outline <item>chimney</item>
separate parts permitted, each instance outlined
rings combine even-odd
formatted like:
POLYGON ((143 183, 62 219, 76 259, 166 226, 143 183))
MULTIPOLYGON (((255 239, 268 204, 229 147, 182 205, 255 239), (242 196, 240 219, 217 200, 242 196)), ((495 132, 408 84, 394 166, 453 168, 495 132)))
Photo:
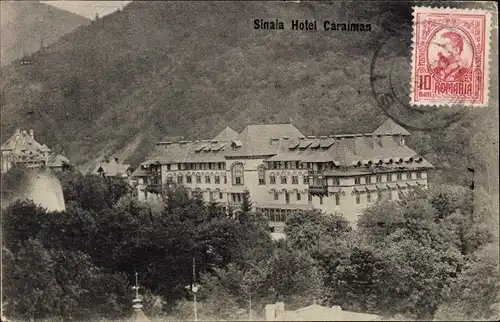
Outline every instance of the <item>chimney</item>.
POLYGON ((279 141, 279 138, 270 138, 270 143, 272 146, 274 142, 279 141))
POLYGON ((16 129, 15 132, 15 136, 18 137, 22 134, 21 133, 20 129, 16 129))
POLYGON ((276 321, 276 305, 274 304, 267 304, 265 307, 265 320, 268 321, 276 321))
POLYGON ((31 139, 34 139, 34 130, 32 129, 29 130, 29 135, 31 139))

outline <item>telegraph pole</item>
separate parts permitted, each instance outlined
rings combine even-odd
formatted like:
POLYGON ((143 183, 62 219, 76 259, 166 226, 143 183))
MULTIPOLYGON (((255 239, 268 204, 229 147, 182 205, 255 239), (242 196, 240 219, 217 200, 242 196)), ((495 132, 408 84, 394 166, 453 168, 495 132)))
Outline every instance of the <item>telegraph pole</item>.
POLYGON ((197 304, 196 293, 198 290, 198 288, 196 284, 196 269, 195 258, 193 258, 193 279, 192 283, 193 285, 192 289, 194 296, 194 320, 197 321, 198 321, 197 312, 197 304))

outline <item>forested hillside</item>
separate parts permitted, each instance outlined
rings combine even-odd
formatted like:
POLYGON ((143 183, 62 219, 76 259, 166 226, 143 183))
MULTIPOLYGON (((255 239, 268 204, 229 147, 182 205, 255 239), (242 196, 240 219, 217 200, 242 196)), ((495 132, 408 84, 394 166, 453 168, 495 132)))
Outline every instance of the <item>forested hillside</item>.
POLYGON ((0 6, 1 20, 1 66, 5 66, 17 59, 21 59, 23 54, 27 55, 39 51, 42 44, 46 46, 53 43, 61 36, 70 32, 80 26, 89 24, 90 20, 84 17, 35 1, 1 1, 0 6))
MULTIPOLYGON (((63 151, 74 162, 81 164, 105 155, 114 154, 136 165, 152 151, 155 141, 180 136, 190 139, 211 137, 227 125, 238 130, 251 123, 292 122, 306 134, 325 134, 367 132, 378 126, 386 117, 375 101, 370 89, 370 65, 374 52, 389 31, 399 30, 411 40, 411 3, 366 3, 362 6, 337 1, 317 3, 273 2, 133 2, 122 10, 98 20, 65 36, 42 52, 33 54, 31 67, 15 65, 3 68, 1 107, 2 137, 9 135, 17 127, 34 128, 36 135, 58 152, 63 151), (292 18, 372 23, 371 33, 314 32, 253 30, 252 19, 276 19, 290 22, 292 18)), ((439 181, 453 180, 463 184, 468 178, 467 166, 479 169, 484 178, 498 176, 495 155, 498 150, 496 105, 491 108, 464 112, 459 122, 431 133, 414 132, 412 147, 439 167, 439 181), (487 175, 485 169, 495 172, 487 175)), ((422 123, 430 121, 428 115, 422 115, 422 123)))

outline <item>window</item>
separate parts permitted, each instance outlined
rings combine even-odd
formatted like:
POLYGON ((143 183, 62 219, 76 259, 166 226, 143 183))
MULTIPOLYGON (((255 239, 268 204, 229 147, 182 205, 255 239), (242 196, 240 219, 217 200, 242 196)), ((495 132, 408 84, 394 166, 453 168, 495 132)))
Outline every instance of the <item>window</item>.
POLYGON ((296 196, 297 201, 300 201, 301 199, 301 194, 299 193, 297 193, 296 196))
POLYGON ((304 185, 308 185, 309 182, 308 177, 309 176, 305 175, 303 177, 303 183, 304 185))
POLYGON ((364 179, 366 180, 366 184, 370 184, 371 182, 371 176, 368 176, 364 179))
POLYGON ((397 181, 401 181, 402 179, 402 173, 397 173, 396 178, 397 176, 397 181))
POLYGON ((232 167, 232 184, 235 185, 243 185, 243 171, 244 171, 242 163, 235 163, 232 167))
POLYGON ((381 191, 378 191, 377 194, 377 200, 381 200, 382 199, 382 195, 381 191))
POLYGON ((227 184, 227 177, 228 176, 224 175, 224 184, 227 184))
POLYGON ((336 205, 340 205, 340 194, 336 193, 338 194, 335 194, 335 201, 336 205))
POLYGON ((392 174, 387 174, 387 182, 392 182, 392 174))
POLYGON ((221 192, 219 192, 219 199, 223 199, 223 193, 221 192))
POLYGON ((286 204, 289 204, 290 202, 290 196, 288 192, 285 192, 285 200, 286 204))
POLYGON ((360 204, 360 195, 358 194, 356 194, 356 204, 360 204))
POLYGON ((340 179, 335 177, 334 179, 333 177, 333 184, 336 186, 340 185, 340 179))
POLYGON ((388 199, 388 200, 392 200, 392 191, 390 190, 389 189, 387 193, 388 199))
POLYGON ((276 178, 274 174, 271 174, 270 177, 270 184, 276 184, 276 178))
POLYGON ((274 192, 274 200, 279 200, 279 197, 277 192, 274 192))
POLYGON ((201 183, 201 174, 197 173, 196 176, 196 183, 201 183))
POLYGON ((192 176, 190 175, 186 175, 186 182, 189 184, 193 183, 192 182, 192 176))
POLYGON ((210 183, 210 176, 206 175, 208 176, 205 176, 205 183, 208 183, 206 184, 210 183))
POLYGON ((360 184, 360 177, 356 177, 358 178, 355 178, 355 184, 358 185, 360 184))
POLYGON ((215 184, 220 184, 220 176, 215 176, 214 179, 215 184))
POLYGON ((421 179, 422 175, 422 173, 420 172, 416 172, 416 177, 417 179, 421 179))
POLYGON ((177 178, 177 183, 179 184, 183 184, 183 176, 181 175, 180 174, 177 178))
POLYGON ((170 171, 171 170, 171 166, 172 165, 168 164, 165 166, 167 167, 167 171, 170 171))
POLYGON ((312 202, 312 195, 309 194, 308 197, 308 204, 311 204, 312 202))
POLYGON ((371 193, 368 193, 367 196, 367 203, 371 203, 372 202, 371 199, 371 193))
POLYGON ((259 185, 264 185, 265 183, 265 169, 263 167, 259 167, 258 170, 258 181, 259 185))
POLYGON ((298 184, 298 177, 296 176, 292 176, 292 184, 298 184))
POLYGON ((287 184, 287 178, 284 174, 282 177, 281 175, 281 184, 287 184))
POLYGON ((376 177, 376 181, 377 183, 381 183, 382 181, 382 176, 381 175, 377 175, 376 177))
POLYGON ((321 205, 323 204, 323 196, 319 196, 319 200, 321 205))

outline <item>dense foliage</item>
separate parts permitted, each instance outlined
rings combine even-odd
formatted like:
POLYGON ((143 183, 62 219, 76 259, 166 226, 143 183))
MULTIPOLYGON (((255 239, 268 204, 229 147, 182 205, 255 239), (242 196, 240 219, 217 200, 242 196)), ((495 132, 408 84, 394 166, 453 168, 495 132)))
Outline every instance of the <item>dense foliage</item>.
POLYGON ((289 310, 315 303, 339 305, 346 310, 374 313, 387 317, 401 316, 407 319, 498 319, 500 299, 500 280, 493 214, 479 207, 470 189, 443 185, 428 191, 414 191, 396 202, 380 202, 367 209, 359 218, 356 231, 340 214, 328 215, 317 210, 293 214, 286 222, 286 240, 272 241, 264 217, 248 208, 252 203, 250 194, 245 193, 244 210, 237 212, 227 211, 215 203, 204 203, 200 195, 188 196, 187 191, 179 187, 166 188, 160 207, 139 202, 120 180, 113 181, 99 176, 87 176, 69 172, 60 174, 64 192, 70 201, 64 212, 50 212, 28 201, 15 201, 3 213, 6 312, 8 316, 26 319, 59 316, 65 319, 91 319, 124 317, 131 313, 131 289, 135 272, 139 272, 147 314, 173 315, 177 319, 192 318, 190 304, 193 294, 186 286, 199 283, 199 317, 207 319, 230 319, 258 317, 266 304, 284 301, 289 310), (192 268, 193 258, 196 264, 194 280, 192 268))

